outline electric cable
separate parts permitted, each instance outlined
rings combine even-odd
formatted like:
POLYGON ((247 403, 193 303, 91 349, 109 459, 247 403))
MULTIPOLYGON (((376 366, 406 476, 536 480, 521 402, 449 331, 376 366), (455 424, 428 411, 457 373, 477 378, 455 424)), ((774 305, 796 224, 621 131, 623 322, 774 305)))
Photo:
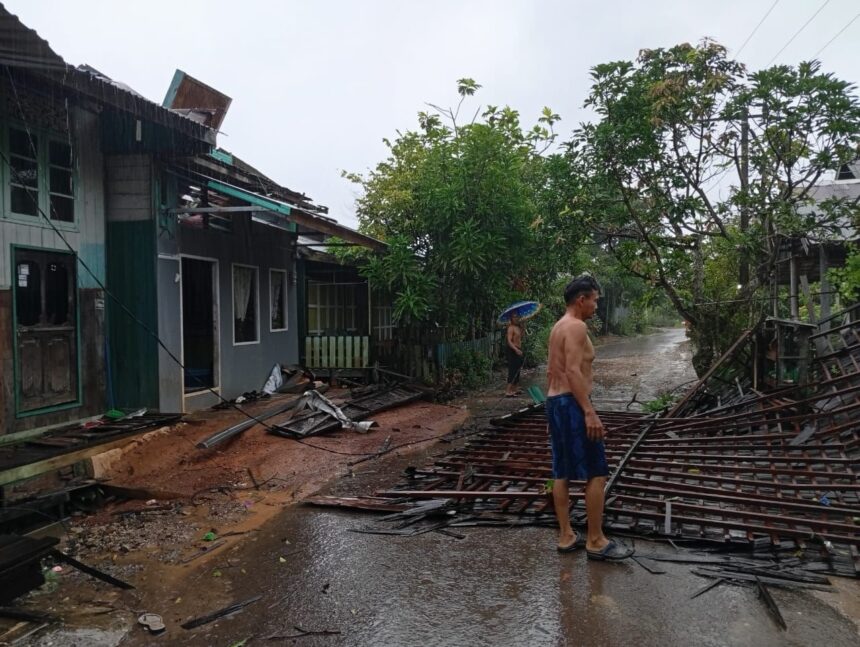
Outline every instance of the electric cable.
POLYGON ((795 39, 815 18, 825 7, 829 4, 830 0, 826 0, 818 9, 797 31, 770 60, 765 66, 766 67, 770 66, 779 56, 795 39))
POLYGON ((777 5, 779 4, 780 0, 775 0, 774 2, 755 27, 750 33, 746 39, 734 55, 736 59, 747 45, 777 5))
POLYGON ((835 34, 829 41, 814 54, 812 58, 815 59, 831 44, 844 32, 860 17, 860 13, 858 13, 835 34))

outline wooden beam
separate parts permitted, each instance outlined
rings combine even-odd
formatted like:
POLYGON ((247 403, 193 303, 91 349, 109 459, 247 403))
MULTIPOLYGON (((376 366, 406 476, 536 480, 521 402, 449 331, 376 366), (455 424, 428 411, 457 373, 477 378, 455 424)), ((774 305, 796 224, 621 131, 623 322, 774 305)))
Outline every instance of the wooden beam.
POLYGON ((40 461, 19 466, 0 472, 0 486, 31 478, 47 472, 69 466, 103 452, 122 446, 133 441, 140 434, 133 434, 111 442, 89 446, 76 451, 56 456, 40 461))

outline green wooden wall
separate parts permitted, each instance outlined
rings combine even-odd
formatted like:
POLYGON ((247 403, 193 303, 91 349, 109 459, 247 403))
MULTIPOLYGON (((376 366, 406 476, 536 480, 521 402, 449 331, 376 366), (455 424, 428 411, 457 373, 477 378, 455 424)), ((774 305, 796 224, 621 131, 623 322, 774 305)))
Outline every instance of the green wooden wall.
MULTIPOLYGON (((108 289, 140 320, 153 332, 157 332, 157 301, 155 261, 156 257, 155 226, 152 220, 107 223, 107 267, 108 289)), ((106 297, 112 386, 115 407, 127 408, 158 407, 158 348, 155 339, 111 298, 106 297)))

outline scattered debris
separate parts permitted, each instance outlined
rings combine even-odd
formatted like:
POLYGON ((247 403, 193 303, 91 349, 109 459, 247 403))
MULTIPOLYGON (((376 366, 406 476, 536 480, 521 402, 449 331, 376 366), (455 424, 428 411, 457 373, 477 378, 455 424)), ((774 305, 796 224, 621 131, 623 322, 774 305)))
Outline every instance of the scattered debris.
MULTIPOLYGON (((298 408, 289 420, 272 425, 271 432, 287 437, 300 438, 336 431, 342 428, 355 428, 355 424, 366 420, 371 416, 384 410, 405 405, 426 396, 424 391, 402 385, 398 385, 381 391, 376 391, 352 400, 340 407, 335 407, 329 400, 313 393, 319 393, 311 390, 303 395, 310 411, 302 414, 298 408)), ((366 430, 369 425, 362 425, 356 430, 366 430)))
POLYGON ((691 595, 690 599, 693 599, 713 589, 719 585, 725 582, 725 580, 721 578, 717 578, 712 582, 706 585, 691 595))
POLYGON ((257 595, 248 599, 234 603, 228 606, 203 616, 187 621, 180 626, 184 629, 189 630, 209 623, 220 618, 236 613, 242 610, 246 607, 261 599, 262 595, 257 595))
POLYGON ((187 564, 206 554, 212 553, 212 552, 226 543, 226 539, 219 539, 208 544, 200 548, 197 552, 182 560, 182 564, 187 564))
POLYGON ((36 437, 0 446, 0 486, 34 476, 45 471, 54 470, 81 460, 99 451, 99 446, 128 436, 175 423, 183 417, 178 414, 154 414, 135 412, 118 420, 113 420, 105 417, 95 422, 67 425, 52 429, 36 437), (59 459, 65 455, 70 457, 67 463, 59 459))
POLYGON ((135 589, 132 585, 116 578, 95 568, 82 563, 57 549, 52 549, 50 553, 52 557, 69 565, 95 578, 122 589, 135 589))
POLYGON ((757 586, 759 598, 764 602, 770 614, 777 624, 783 631, 787 630, 787 625, 775 601, 765 585, 757 576, 755 580, 757 586))
POLYGON ((41 560, 51 554, 59 540, 53 537, 35 538, 12 535, 0 535, 0 604, 6 604, 18 597, 42 585, 45 581, 42 571, 41 560))
MULTIPOLYGON (((599 412, 607 431, 606 452, 612 474, 606 488, 605 524, 613 533, 695 545, 711 551, 709 555, 639 556, 639 565, 657 575, 660 561, 690 563, 694 573, 723 583, 831 590, 827 576, 858 577, 857 548, 860 544, 860 428, 855 424, 860 407, 860 323, 842 316, 810 336, 818 351, 811 366, 809 383, 759 391, 749 377, 755 332, 745 333, 715 367, 668 413, 661 416, 625 411, 599 412)), ((399 485, 362 498, 315 497, 307 503, 389 513, 374 525, 356 528, 354 532, 407 536, 472 526, 555 526, 555 516, 544 486, 552 474, 543 403, 491 420, 489 426, 427 467, 409 470, 399 485)), ((584 523, 583 483, 571 482, 573 523, 584 523)))
POLYGON ((162 634, 166 631, 166 627, 161 616, 154 613, 143 613, 138 619, 138 623, 147 628, 151 634, 156 635, 162 634))
POLYGON ((285 635, 271 635, 266 638, 269 640, 280 640, 300 638, 308 636, 322 636, 339 635, 342 633, 338 630, 305 630, 297 625, 293 625, 293 629, 300 633, 285 635))

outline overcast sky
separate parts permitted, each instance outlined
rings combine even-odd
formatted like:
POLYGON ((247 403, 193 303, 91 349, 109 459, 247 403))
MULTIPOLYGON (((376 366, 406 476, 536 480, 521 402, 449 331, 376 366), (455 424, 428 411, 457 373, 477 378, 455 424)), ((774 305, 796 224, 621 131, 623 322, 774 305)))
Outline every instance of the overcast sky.
MULTIPOLYGON (((2 0, 7 9, 36 31, 69 63, 90 65, 160 104, 177 67, 234 98, 218 143, 282 184, 307 194, 345 224, 354 226, 355 187, 340 177, 340 170, 365 171, 387 154, 381 139, 416 125, 416 114, 429 101, 446 106, 456 102, 456 79, 467 76, 483 85, 473 104, 506 104, 520 111, 525 126, 532 126, 545 104, 563 117, 558 131, 565 135, 589 115, 581 107, 589 87, 589 69, 600 62, 634 58, 640 49, 670 46, 711 36, 736 53, 775 0, 727 0, 479 1, 335 0, 296 1, 150 0, 143 2, 80 0, 2 0)), ((860 12, 859 0, 780 0, 738 57, 752 69, 765 67, 819 8, 825 6, 773 63, 793 63, 811 58, 860 12)), ((825 69, 846 80, 860 83, 860 18, 856 20, 818 56, 825 69)))

